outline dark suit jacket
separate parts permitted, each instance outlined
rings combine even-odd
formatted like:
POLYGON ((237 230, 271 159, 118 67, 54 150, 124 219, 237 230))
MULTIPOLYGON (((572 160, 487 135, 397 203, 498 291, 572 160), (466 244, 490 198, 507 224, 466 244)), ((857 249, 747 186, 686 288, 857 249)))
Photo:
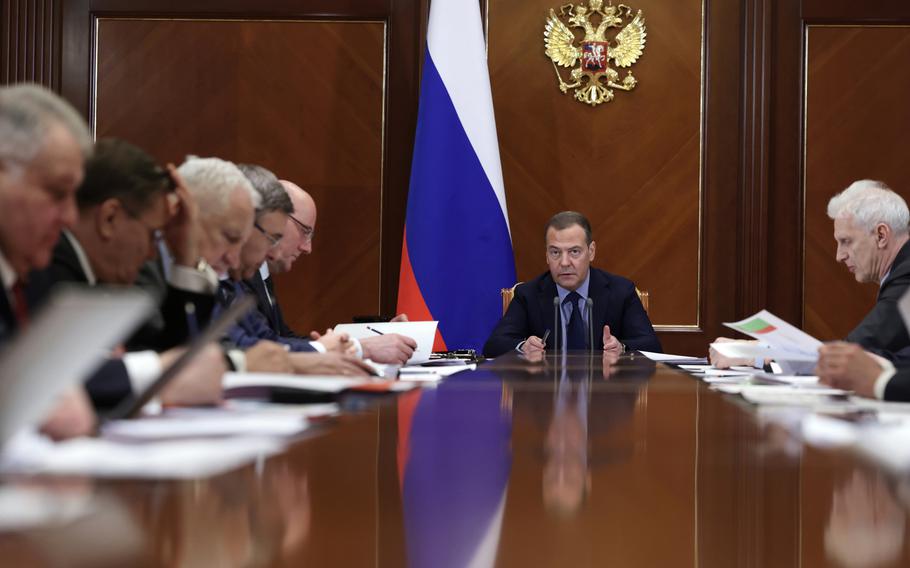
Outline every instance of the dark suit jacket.
MULTIPOLYGON (((52 283, 42 271, 37 271, 30 274, 28 278, 28 284, 25 288, 26 301, 30 314, 37 312, 47 297, 52 283)), ((4 345, 14 337, 19 327, 15 314, 5 291, 0 288, 0 346, 4 345)))
POLYGON ((910 402, 910 368, 899 368, 895 374, 887 383, 884 394, 884 399, 888 401, 893 401, 910 402))
POLYGON ((910 345, 910 336, 897 308, 897 302, 910 285, 910 241, 899 251, 892 265, 890 273, 881 286, 875 306, 845 339, 850 342, 857 343, 867 350, 887 356, 887 352, 896 352, 910 345))
MULTIPOLYGON (((661 347, 650 321, 635 291, 634 285, 630 280, 592 267, 590 271, 589 296, 593 301, 594 349, 603 349, 603 325, 609 325, 612 333, 630 350, 643 350, 661 352, 661 347)), ((511 350, 532 334, 541 338, 547 329, 552 330, 546 347, 554 350, 557 328, 553 315, 553 298, 557 296, 556 284, 547 272, 537 278, 516 288, 513 301, 484 346, 484 356, 495 357, 511 350)))
MULTIPOLYGON (((228 330, 226 338, 231 345, 244 349, 250 348, 261 340, 273 341, 287 346, 291 351, 300 352, 311 352, 316 350, 308 340, 294 337, 282 337, 270 327, 267 317, 258 310, 251 310, 240 318, 237 323, 228 330)), ((237 297, 254 293, 246 282, 235 282, 226 280, 221 282, 217 296, 218 306, 216 310, 224 309, 231 305, 237 297)))
MULTIPOLYGON (((159 261, 149 261, 143 266, 136 284, 151 295, 159 306, 159 312, 135 332, 126 342, 127 349, 132 351, 147 350, 163 351, 183 344, 191 337, 185 307, 187 303, 192 303, 195 307, 196 318, 199 329, 204 328, 210 320, 215 300, 213 294, 200 294, 176 288, 166 283, 159 261)), ((67 282, 88 283, 88 279, 68 238, 62 235, 55 247, 51 264, 46 270, 53 282, 67 282)))
POLYGON ((257 301, 257 309, 268 321, 270 327, 281 337, 299 338, 304 339, 290 329, 284 319, 280 306, 277 302, 271 277, 265 281, 262 279, 261 275, 258 271, 251 279, 244 281, 251 291, 255 294, 257 301), (269 297, 273 299, 274 303, 269 301, 269 297))
MULTIPOLYGON (((108 359, 86 380, 86 388, 95 407, 101 409, 112 407, 125 397, 131 395, 131 385, 125 366, 122 361, 115 359, 108 359)), ((47 269, 40 271, 36 271, 29 275, 26 296, 30 314, 36 312, 48 297, 53 281, 47 269)), ((18 326, 7 297, 5 293, 0 293, 0 341, 1 345, 12 339, 17 330, 18 326)))

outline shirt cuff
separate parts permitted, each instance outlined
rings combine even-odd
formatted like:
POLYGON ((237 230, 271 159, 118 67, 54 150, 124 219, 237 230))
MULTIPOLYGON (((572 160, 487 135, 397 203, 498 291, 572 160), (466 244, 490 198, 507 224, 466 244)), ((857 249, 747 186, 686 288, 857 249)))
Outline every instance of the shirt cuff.
POLYGON ((359 340, 355 338, 350 339, 355 348, 355 354, 358 358, 362 359, 364 358, 364 354, 362 346, 359 340))
POLYGON ((516 345, 515 350, 519 352, 523 352, 522 349, 523 345, 525 344, 527 340, 523 340, 516 345))
POLYGON ((882 368, 882 371, 875 380, 874 385, 874 394, 877 399, 882 400, 884 399, 886 387, 891 378, 896 374, 896 369, 892 362, 887 359, 874 354, 872 354, 873 356, 882 368))
POLYGON ((160 358, 156 352, 150 350, 146 351, 131 352, 124 354, 122 359, 127 371, 133 393, 141 393, 161 375, 162 369, 160 358))
POLYGON ((323 344, 318 341, 309 341, 310 344, 317 352, 322 353, 326 353, 327 349, 326 348, 323 344))
POLYGON ((246 363, 245 352, 241 350, 237 349, 232 349, 227 351, 227 355, 231 362, 234 368, 234 372, 242 373, 246 372, 246 363))
POLYGON ((218 277, 214 270, 206 263, 201 269, 175 264, 171 265, 168 280, 169 284, 179 289, 200 294, 214 294, 218 286, 218 277))

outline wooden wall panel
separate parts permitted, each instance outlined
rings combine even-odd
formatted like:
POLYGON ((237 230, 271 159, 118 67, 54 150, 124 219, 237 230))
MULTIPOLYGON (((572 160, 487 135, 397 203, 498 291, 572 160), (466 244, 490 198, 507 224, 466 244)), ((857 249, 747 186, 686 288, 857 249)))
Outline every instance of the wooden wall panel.
POLYGON ((824 339, 842 338, 858 323, 874 303, 877 291, 876 284, 859 284, 841 263, 836 263, 832 221, 826 217, 827 200, 855 180, 867 178, 883 180, 906 199, 910 199, 910 172, 906 164, 906 135, 910 122, 910 74, 906 73, 910 52, 910 26, 809 26, 807 33, 806 118, 805 223, 805 331, 824 339))
POLYGON ((60 54, 59 50, 60 32, 60 2, 56 0, 0 0, 0 84, 23 82, 35 82, 56 90, 59 86, 60 68, 60 54))
POLYGON ((180 162, 187 153, 259 164, 311 191, 320 212, 313 255, 300 259, 291 274, 278 280, 277 290, 293 327, 305 331, 349 320, 354 313, 379 313, 380 218, 382 151, 384 23, 282 22, 113 19, 101 18, 98 27, 98 55, 95 118, 98 137, 117 136, 135 142, 163 161, 180 162))
POLYGON ((592 108, 559 91, 551 62, 544 53, 543 32, 548 9, 560 6, 550 0, 517 1, 505 0, 489 3, 489 61, 501 155, 519 280, 527 280, 546 270, 542 226, 553 213, 567 208, 584 212, 592 222, 598 249, 595 265, 633 279, 640 288, 650 291, 650 316, 656 325, 698 325, 699 267, 702 46, 702 4, 700 0, 673 2, 645 0, 630 4, 634 10, 643 9, 648 33, 645 52, 632 69, 640 85, 631 92, 615 91, 615 100, 592 108))

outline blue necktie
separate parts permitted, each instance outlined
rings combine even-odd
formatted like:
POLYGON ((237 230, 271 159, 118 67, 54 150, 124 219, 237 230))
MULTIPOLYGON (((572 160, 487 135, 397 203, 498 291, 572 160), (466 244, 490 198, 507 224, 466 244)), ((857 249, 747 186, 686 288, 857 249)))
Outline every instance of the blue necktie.
POLYGON ((572 291, 567 296, 563 302, 564 305, 570 301, 572 310, 566 327, 567 347, 568 350, 582 350, 587 348, 585 334, 585 327, 578 303, 581 297, 576 291, 572 291))

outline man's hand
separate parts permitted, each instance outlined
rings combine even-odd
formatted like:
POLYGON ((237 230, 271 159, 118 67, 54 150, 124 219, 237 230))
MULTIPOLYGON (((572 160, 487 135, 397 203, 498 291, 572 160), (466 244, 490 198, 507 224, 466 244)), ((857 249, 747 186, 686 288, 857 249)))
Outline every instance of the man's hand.
POLYGON ((853 391, 858 395, 870 398, 875 398, 874 385, 883 368, 874 356, 865 351, 857 344, 842 342, 831 342, 819 347, 819 359, 815 372, 818 376, 821 383, 836 388, 853 391))
MULTIPOLYGON (((734 366, 753 366, 755 361, 750 358, 737 358, 724 356, 714 349, 710 347, 709 352, 709 359, 711 364, 718 369, 728 369, 734 366)), ((739 340, 723 337, 719 337, 715 339, 714 343, 733 342, 756 342, 753 340, 739 340)))
POLYGON ((294 372, 294 368, 290 359, 288 351, 284 345, 274 342, 265 340, 261 340, 253 346, 245 351, 246 363, 246 370, 249 372, 261 372, 282 373, 289 374, 294 372))
POLYGON ((539 354, 541 354, 545 351, 546 347, 542 339, 536 336, 529 336, 524 342, 521 347, 521 351, 528 356, 539 354))
POLYGON ((94 411, 83 387, 76 387, 63 394, 57 401, 54 408, 41 426, 41 432, 54 440, 59 440, 91 434, 95 426, 96 418, 94 411))
POLYGON ((336 333, 330 328, 318 338, 319 343, 323 345, 327 352, 343 353, 347 353, 353 344, 350 340, 348 333, 336 333))
MULTIPOLYGON (((214 404, 221 401, 222 389, 222 378, 227 369, 222 350, 216 344, 210 344, 200 351, 187 365, 161 392, 161 397, 162 404, 171 405, 191 405, 214 404)), ((183 349, 178 347, 161 354, 162 365, 166 367, 178 357, 183 349)))
POLYGON ((373 368, 354 356, 336 353, 290 353, 290 359, 296 374, 368 376, 373 373, 373 368))
POLYGON ((391 322, 408 322, 409 320, 407 314, 403 313, 399 313, 401 314, 398 314, 389 321, 391 322))
POLYGON ((363 350, 363 356, 377 363, 394 364, 404 364, 413 355, 414 351, 417 347, 417 342, 412 338, 398 334, 392 333, 389 333, 379 336, 364 338, 360 340, 361 346, 363 350))
POLYGON ((168 171, 175 182, 176 188, 172 194, 168 196, 171 216, 163 231, 165 241, 176 263, 183 266, 195 267, 199 257, 198 229, 198 206, 183 181, 173 164, 168 164, 168 171))
POLYGON ((615 355, 623 354, 623 346, 616 337, 611 334, 609 326, 605 325, 603 329, 603 349, 605 353, 611 353, 615 355))

